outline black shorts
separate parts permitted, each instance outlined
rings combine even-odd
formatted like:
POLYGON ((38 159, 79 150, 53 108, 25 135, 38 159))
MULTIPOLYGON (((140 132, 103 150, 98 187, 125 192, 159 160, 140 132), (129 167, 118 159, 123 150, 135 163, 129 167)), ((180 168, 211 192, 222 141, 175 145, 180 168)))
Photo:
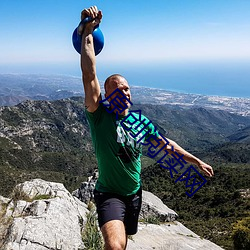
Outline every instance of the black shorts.
POLYGON ((94 190, 94 197, 97 209, 99 226, 100 228, 107 222, 113 220, 120 220, 124 222, 126 233, 128 235, 132 235, 136 233, 138 229, 138 220, 141 207, 142 199, 142 189, 140 188, 136 194, 128 196, 123 196, 116 194, 111 193, 101 192, 94 190))

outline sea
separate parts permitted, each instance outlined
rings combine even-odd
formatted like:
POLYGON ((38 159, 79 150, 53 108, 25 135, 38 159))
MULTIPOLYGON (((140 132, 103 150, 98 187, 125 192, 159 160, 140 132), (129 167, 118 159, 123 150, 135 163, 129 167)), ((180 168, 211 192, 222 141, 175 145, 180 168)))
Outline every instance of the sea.
POLYGON ((250 63, 204 63, 198 64, 194 63, 186 64, 178 63, 180 64, 138 65, 133 66, 129 65, 118 68, 111 73, 119 73, 125 76, 130 84, 133 85, 164 89, 171 91, 186 93, 190 93, 206 95, 250 98, 250 63))
MULTIPOLYGON (((183 93, 189 93, 214 96, 220 96, 235 97, 250 98, 250 60, 246 61, 242 61, 196 62, 133 62, 133 60, 130 62, 99 62, 97 57, 97 72, 99 80, 103 82, 110 75, 116 73, 122 74, 128 81, 130 85, 156 88, 183 93)), ((67 75, 81 78, 81 73, 79 64, 79 60, 70 64, 57 64, 51 65, 47 64, 31 65, 23 65, 15 68, 13 67, 6 68, 0 66, 0 73, 22 73, 45 74, 56 74, 67 75)))

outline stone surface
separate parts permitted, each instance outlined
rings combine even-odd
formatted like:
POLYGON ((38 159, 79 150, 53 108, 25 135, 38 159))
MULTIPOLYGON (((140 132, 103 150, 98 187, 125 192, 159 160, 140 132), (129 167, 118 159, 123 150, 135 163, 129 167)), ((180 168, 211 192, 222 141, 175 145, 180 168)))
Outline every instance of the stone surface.
POLYGON ((13 196, 17 199, 9 204, 7 208, 8 214, 12 211, 11 217, 12 221, 8 228, 8 233, 5 238, 1 249, 8 250, 29 250, 62 249, 64 250, 83 249, 84 246, 82 240, 81 233, 83 225, 86 220, 86 214, 88 211, 85 204, 75 198, 66 190, 62 184, 58 183, 47 182, 39 179, 35 179, 18 185, 14 190, 13 196), (20 201, 18 198, 20 195, 20 201))
MULTIPOLYGON (((71 195, 62 184, 44 181, 39 179, 35 179, 30 181, 19 184, 13 189, 12 199, 5 198, 0 195, 0 250, 80 250, 85 248, 81 236, 86 220, 86 213, 88 213, 87 205, 71 195)), ((162 203, 162 201, 150 192, 143 191, 143 202, 141 218, 156 217, 162 221, 168 221, 159 225, 140 223, 138 233, 129 240, 127 250, 149 249, 192 250, 209 250, 220 250, 222 248, 207 240, 202 239, 184 226, 176 220, 177 214, 162 203)), ((93 179, 90 177, 86 183, 92 183, 93 179)))
POLYGON ((172 222, 160 225, 148 224, 144 224, 140 223, 138 232, 136 235, 132 236, 132 240, 129 240, 127 250, 138 250, 140 249, 145 250, 149 250, 153 249, 158 250, 222 250, 222 248, 211 242, 207 240, 202 239, 184 226, 180 223, 176 221, 177 222, 172 222))
POLYGON ((76 190, 72 192, 72 195, 76 197, 80 200, 85 203, 88 203, 89 201, 93 201, 94 195, 94 191, 96 182, 98 178, 98 170, 96 169, 93 174, 93 176, 88 177, 88 180, 86 181, 81 183, 80 187, 76 190))
POLYGON ((160 222, 172 221, 176 220, 178 216, 176 212, 169 208, 156 196, 150 192, 144 191, 143 190, 142 197, 142 206, 140 214, 140 219, 145 219, 152 216, 157 218, 160 222))

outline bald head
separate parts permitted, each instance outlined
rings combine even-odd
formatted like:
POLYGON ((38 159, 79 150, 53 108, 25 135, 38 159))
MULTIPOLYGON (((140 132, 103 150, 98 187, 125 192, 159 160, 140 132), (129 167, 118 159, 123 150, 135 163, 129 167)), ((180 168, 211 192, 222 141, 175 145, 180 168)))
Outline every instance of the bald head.
POLYGON ((107 90, 113 89, 113 90, 117 88, 120 82, 126 82, 128 84, 126 80, 122 75, 118 74, 114 74, 110 76, 105 80, 104 87, 106 93, 110 91, 107 90))
POLYGON ((118 93, 113 93, 117 90, 115 89, 119 89, 120 93, 122 92, 125 97, 129 100, 131 100, 131 96, 130 89, 129 85, 127 81, 122 75, 118 74, 114 74, 114 75, 109 76, 106 80, 104 84, 105 92, 105 98, 110 98, 108 99, 109 103, 112 99, 116 98, 116 95, 121 95, 118 93))

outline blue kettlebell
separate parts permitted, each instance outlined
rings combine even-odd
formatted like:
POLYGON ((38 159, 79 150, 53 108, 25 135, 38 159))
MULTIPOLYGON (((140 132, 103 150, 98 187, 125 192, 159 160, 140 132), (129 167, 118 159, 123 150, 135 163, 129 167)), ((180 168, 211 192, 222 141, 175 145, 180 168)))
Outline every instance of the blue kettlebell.
MULTIPOLYGON (((99 27, 99 25, 97 25, 96 27, 95 25, 92 35, 93 35, 93 39, 94 45, 95 55, 98 55, 101 51, 103 49, 104 43, 104 37, 102 32, 99 27)), ((93 20, 91 17, 86 17, 86 18, 82 20, 79 24, 79 25, 74 31, 72 37, 72 42, 75 49, 79 54, 81 54, 81 50, 82 36, 78 34, 78 28, 81 24, 85 25, 88 21, 89 22, 93 20)))

